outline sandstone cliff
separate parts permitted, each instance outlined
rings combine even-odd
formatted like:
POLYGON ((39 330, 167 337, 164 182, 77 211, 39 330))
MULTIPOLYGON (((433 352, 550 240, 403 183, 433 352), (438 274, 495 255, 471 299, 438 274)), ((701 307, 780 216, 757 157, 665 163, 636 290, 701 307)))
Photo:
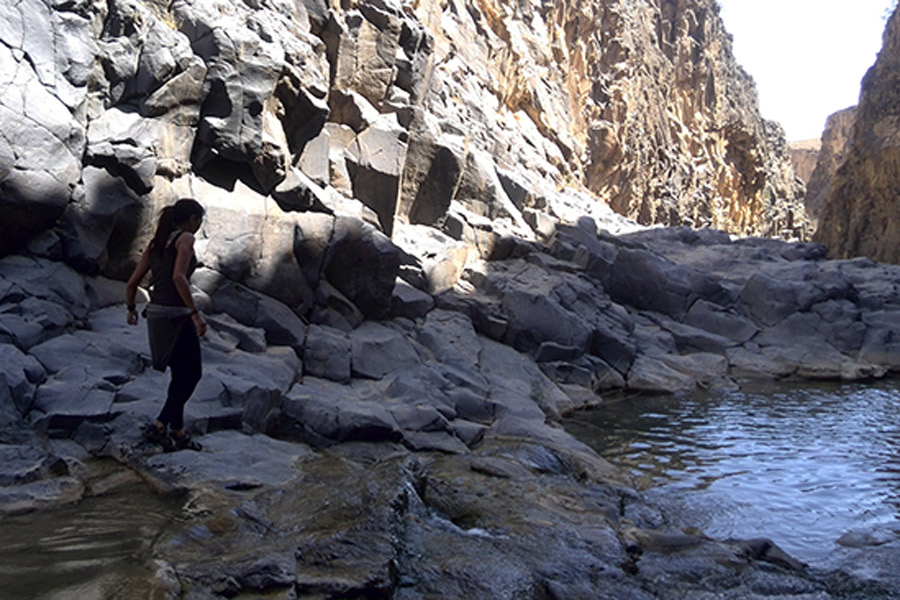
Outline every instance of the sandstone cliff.
POLYGON ((821 146, 814 169, 808 178, 805 202, 806 209, 810 218, 816 221, 819 217, 823 206, 829 194, 838 169, 844 162, 851 137, 856 111, 854 106, 828 116, 821 140, 821 146))
MULTIPOLYGON (((776 124, 760 119, 754 83, 735 62, 715 3, 703 0, 668 0, 658 3, 628 1, 557 2, 542 6, 486 1, 473 10, 447 10, 439 14, 433 6, 419 6, 418 13, 436 39, 435 59, 446 72, 441 81, 452 81, 457 59, 470 66, 465 78, 468 89, 481 90, 474 99, 470 93, 455 92, 465 105, 490 106, 501 119, 506 114, 529 122, 547 152, 553 180, 583 184, 617 211, 644 224, 658 223, 716 227, 740 234, 797 235, 803 232, 802 212, 796 204, 803 191, 795 184, 782 132, 776 124), (472 43, 471 31, 482 32, 477 43, 472 43)), ((493 152, 503 164, 521 162, 520 146, 510 145, 503 134, 493 152)), ((431 94, 427 100, 433 108, 447 103, 431 94)), ((477 111, 468 111, 468 122, 482 123, 477 111)))
POLYGON ((793 167, 796 176, 807 185, 816 165, 821 148, 821 139, 814 139, 792 142, 788 143, 793 167))
POLYGON ((866 256, 881 261, 900 262, 900 203, 897 198, 900 187, 900 73, 900 11, 896 10, 888 21, 883 39, 883 46, 875 63, 864 78, 846 159, 837 171, 822 210, 816 235, 817 239, 828 246, 834 257, 866 256))

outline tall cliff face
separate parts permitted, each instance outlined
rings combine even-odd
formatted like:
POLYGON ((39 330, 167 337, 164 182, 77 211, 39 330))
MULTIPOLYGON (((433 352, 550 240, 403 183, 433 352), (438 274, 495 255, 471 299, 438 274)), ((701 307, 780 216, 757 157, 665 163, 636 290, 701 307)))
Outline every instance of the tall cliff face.
MULTIPOLYGON (((706 0, 667 0, 659 3, 630 0, 562 1, 540 5, 483 0, 472 5, 449 3, 444 8, 421 2, 418 13, 437 41, 435 57, 444 70, 443 80, 452 82, 463 64, 466 88, 489 92, 487 105, 502 115, 518 115, 537 127, 555 180, 582 184, 617 211, 646 224, 683 224, 715 227, 742 234, 797 235, 804 231, 804 216, 798 202, 803 189, 795 182, 781 127, 760 118, 754 83, 732 58, 730 39, 719 16, 717 3, 706 0), (475 41, 471 38, 473 30, 482 33, 475 41)), ((499 145, 501 160, 516 162, 519 148, 499 145)), ((440 105, 440 100, 429 97, 431 107, 440 105)), ((484 92, 478 105, 485 106, 484 92)), ((462 91, 457 97, 472 97, 462 91)))
POLYGON ((789 147, 795 175, 807 185, 816 166, 821 150, 822 143, 820 139, 814 139, 800 141, 790 142, 789 147))
POLYGON ((838 257, 866 256, 879 261, 900 262, 900 148, 900 10, 896 10, 888 21, 883 38, 883 46, 875 63, 864 78, 846 158, 836 173, 822 211, 816 235, 817 240, 829 246, 832 255, 838 257))
POLYGON ((587 182, 590 188, 609 200, 615 209, 644 223, 680 223, 721 228, 734 233, 772 235, 800 230, 802 213, 796 202, 802 193, 794 178, 781 128, 759 117, 755 84, 735 62, 731 54, 730 40, 723 28, 714 2, 680 0, 659 3, 659 10, 642 3, 620 4, 625 29, 635 33, 621 37, 632 42, 622 55, 611 46, 597 44, 595 60, 608 75, 608 97, 614 101, 603 104, 591 130, 587 182))
POLYGON ((556 221, 571 221, 608 206, 641 222, 719 227, 740 234, 802 236, 805 222, 781 129, 759 117, 753 82, 735 63, 714 0, 607 0, 518 3, 496 0, 354 0, 329 4, 323 0, 78 0, 71 2, 24 0, 0 7, 0 203, 0 255, 29 245, 32 252, 63 259, 83 270, 122 276, 145 241, 157 208, 179 196, 193 195, 213 211, 224 230, 211 232, 207 260, 224 274, 264 285, 292 266, 291 229, 301 213, 347 216, 369 223, 403 245, 417 226, 432 226, 457 243, 455 263, 492 253, 501 235, 533 240, 551 235, 556 221))
POLYGON ((816 160, 815 166, 808 180, 805 201, 807 213, 812 220, 817 220, 829 194, 838 169, 843 163, 846 157, 852 134, 856 111, 855 107, 850 107, 829 116, 826 122, 825 129, 821 138, 821 147, 816 160))

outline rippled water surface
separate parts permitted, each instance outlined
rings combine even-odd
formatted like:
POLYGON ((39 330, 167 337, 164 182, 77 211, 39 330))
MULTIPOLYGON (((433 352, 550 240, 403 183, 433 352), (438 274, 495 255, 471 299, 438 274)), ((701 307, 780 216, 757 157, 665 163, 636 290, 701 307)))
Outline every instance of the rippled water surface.
POLYGON ((715 393, 689 398, 626 398, 580 414, 566 423, 568 430, 632 474, 637 484, 650 496, 663 504, 684 525, 697 526, 713 537, 768 537, 798 558, 814 565, 826 563, 829 556, 848 546, 894 544, 900 537, 900 383, 895 381, 866 385, 800 385, 715 393))
POLYGON ((85 499, 78 503, 49 511, 4 517, 0 522, 0 598, 44 600, 86 600, 110 598, 135 600, 165 598, 164 590, 152 588, 151 581, 155 568, 151 561, 151 546, 165 526, 177 512, 177 506, 140 484, 134 484, 109 495, 85 499))

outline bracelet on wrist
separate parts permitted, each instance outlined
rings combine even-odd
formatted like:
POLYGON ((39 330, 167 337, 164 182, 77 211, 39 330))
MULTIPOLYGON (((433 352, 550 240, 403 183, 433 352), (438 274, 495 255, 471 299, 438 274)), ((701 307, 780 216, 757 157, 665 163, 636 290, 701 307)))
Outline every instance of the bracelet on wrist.
POLYGON ((130 313, 132 312, 136 312, 136 306, 134 305, 127 305, 126 307, 128 312, 130 313))
POLYGON ((192 309, 190 313, 193 316, 198 315, 199 313, 199 311, 196 307, 192 309))

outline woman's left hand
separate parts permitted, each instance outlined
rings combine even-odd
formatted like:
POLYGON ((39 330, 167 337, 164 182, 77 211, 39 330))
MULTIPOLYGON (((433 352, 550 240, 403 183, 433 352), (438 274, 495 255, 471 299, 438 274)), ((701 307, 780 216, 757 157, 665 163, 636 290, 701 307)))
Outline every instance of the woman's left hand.
POLYGON ((207 331, 207 323, 199 312, 192 313, 192 320, 197 336, 200 337, 204 336, 207 331))

